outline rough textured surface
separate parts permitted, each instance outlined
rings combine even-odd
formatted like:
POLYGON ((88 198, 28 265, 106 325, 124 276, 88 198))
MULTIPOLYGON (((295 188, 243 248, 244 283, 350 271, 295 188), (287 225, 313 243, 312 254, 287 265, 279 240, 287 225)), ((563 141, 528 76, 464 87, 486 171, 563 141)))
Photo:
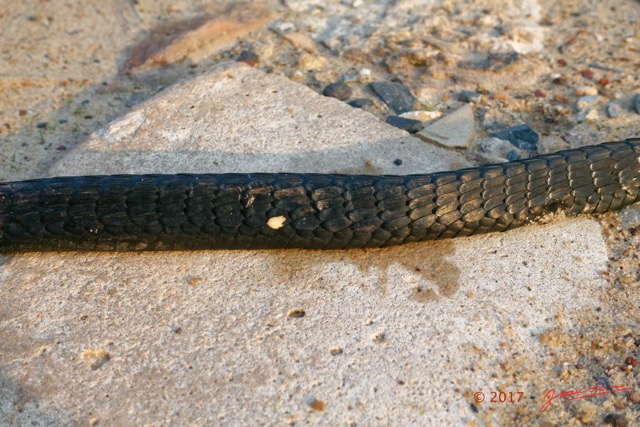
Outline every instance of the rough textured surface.
POLYGON ((199 62, 206 58, 231 47, 240 39, 252 31, 259 29, 273 17, 273 11, 257 5, 253 7, 248 3, 238 2, 223 10, 217 10, 211 15, 205 15, 176 23, 172 22, 158 28, 146 39, 133 48, 123 68, 124 73, 138 73, 181 61, 199 62))
MULTIPOLYGON (((380 422, 458 424, 479 419, 472 393, 505 387, 526 392, 528 412, 535 413, 546 389, 558 383, 552 376, 543 382, 498 383, 493 376, 505 366, 535 365, 545 358, 542 336, 550 327, 549 318, 556 316, 572 326, 571 313, 594 310, 605 283, 600 274, 606 267, 606 247, 595 222, 582 219, 458 241, 418 244, 385 250, 260 252, 253 251, 134 254, 37 254, 6 257, 0 271, 2 306, 0 412, 10 424, 84 424, 96 419, 105 425, 215 423, 251 424, 299 422, 366 425, 380 422)), ((243 66, 222 68, 167 90, 114 123, 73 152, 54 168, 51 174, 70 174, 217 169, 298 170, 333 171, 351 164, 358 170, 414 172, 460 166, 460 158, 416 141, 367 114, 287 81, 243 66), (395 166, 391 160, 411 146, 411 155, 402 166, 395 166), (229 98, 241 105, 225 107, 229 98), (342 160, 331 155, 342 150, 342 160), (320 161, 326 153, 333 161, 320 161)))
MULTIPOLYGON (((197 264, 194 258, 141 256, 129 262, 111 256, 82 259, 78 268, 75 257, 37 256, 38 269, 4 271, 0 308, 0 405, 3 424, 121 424, 130 423, 128 415, 141 413, 142 422, 207 412, 255 419, 275 414, 275 422, 291 423, 283 403, 296 410, 295 421, 328 424, 339 417, 358 424, 439 423, 430 413, 468 414, 468 425, 601 425, 623 412, 630 425, 639 424, 639 368, 631 363, 640 357, 640 237, 637 205, 620 213, 584 222, 573 238, 558 239, 555 233, 541 244, 525 231, 502 252, 491 238, 471 247, 471 262, 491 261, 475 295, 462 285, 449 303, 412 304, 401 277, 415 271, 423 290, 437 287, 438 260, 454 258, 443 244, 427 244, 417 255, 418 271, 394 249, 369 254, 335 253, 332 259, 311 253, 300 262, 321 262, 329 280, 311 283, 296 265, 282 264, 283 274, 259 277, 271 260, 266 254, 236 266, 233 257, 215 265, 246 280, 238 289, 245 293, 230 295, 216 273, 210 277, 217 290, 191 298, 190 288, 204 282, 199 276, 180 277, 180 273, 219 259, 220 252, 197 264), (539 413, 541 394, 551 386, 557 391, 589 388, 595 383, 629 385, 636 391, 572 401, 555 401, 547 411, 539 413), (208 355, 220 356, 228 372, 277 372, 260 383, 236 382, 238 375, 214 383, 206 374, 215 363, 208 355), (522 403, 473 403, 473 392, 479 388, 526 392, 522 403), (277 332, 257 358, 256 346, 243 347, 251 326, 277 332), (196 320, 181 343, 167 340, 162 325, 179 334, 186 329, 168 320, 184 313, 196 320), (329 267, 339 263, 352 263, 354 279, 342 283, 329 267), (232 349, 228 354, 209 345, 219 327, 231 331, 220 342, 232 349), (401 372, 404 378, 382 388, 371 378, 385 378, 385 372, 401 372), (210 316, 218 298, 226 298, 227 318, 210 316), (607 243, 608 261, 599 264, 603 254, 600 242, 589 252, 602 229, 607 243), (152 275, 159 262, 172 263, 172 275, 152 275), (127 279, 114 289, 105 285, 111 276, 127 279), (275 313, 275 324, 250 311, 275 313), (263 282, 276 283, 277 291, 262 293, 263 282), (186 296, 167 308, 179 288, 186 296), (561 253, 578 264, 566 269, 561 253), (339 335, 361 339, 335 344, 339 335), (263 359, 273 360, 264 371, 257 367, 263 359), (387 337, 394 348, 376 346, 387 337), (334 394, 314 393, 335 385, 334 394), (180 404, 164 412, 176 395, 180 404), (108 339, 123 347, 111 352, 108 339), (324 360, 325 341, 333 358, 324 360), (445 331, 435 339, 429 330, 445 331), (314 300, 303 300, 312 288, 314 300), (119 288, 129 292, 114 299, 119 288), (258 291, 265 299, 251 301, 258 291), (603 279, 591 280, 600 269, 603 279)), ((13 3, 0 13, 0 41, 11 48, 0 50, 0 181, 38 178, 87 137, 175 81, 200 74, 221 61, 238 58, 268 73, 287 77, 318 92, 331 83, 347 81, 358 104, 384 121, 391 111, 370 89, 371 81, 400 82, 418 98, 420 108, 435 116, 413 118, 426 121, 460 107, 459 92, 473 90, 477 137, 524 122, 540 133, 539 151, 543 153, 636 136, 640 80, 640 11, 637 0, 621 0, 615 3, 584 0, 470 1, 398 0, 267 0, 261 4, 273 11, 278 20, 242 37, 234 46, 196 63, 188 59, 133 75, 119 73, 137 44, 165 36, 159 31, 220 14, 235 0, 57 0, 13 3), (575 106, 579 97, 596 93, 601 99, 587 110, 584 119, 575 106), (623 113, 609 119, 606 109, 611 101, 621 104, 623 113)), ((196 156, 185 143, 182 152, 164 156, 185 171, 199 158, 210 171, 223 156, 196 156)), ((292 150, 263 161, 287 166, 287 159, 314 164, 323 156, 292 150)), ((501 161, 475 145, 458 151, 478 164, 501 161)), ((373 121, 356 121, 357 131, 371 142, 382 129, 373 121)), ((238 148, 255 167, 263 167, 262 156, 247 143, 238 148)), ((529 154, 514 148, 498 155, 504 159, 524 158, 529 154)), ((241 128, 227 112, 220 117, 228 128, 241 128)), ((149 159, 154 143, 149 141, 142 153, 131 153, 149 159)), ((151 169, 148 160, 130 161, 132 167, 151 169)), ((412 160, 383 154, 382 163, 412 160)), ((360 157, 343 163, 361 172, 360 157)), ((283 109, 277 123, 292 125, 283 109)), ((256 139, 260 129, 248 129, 246 134, 256 139)), ((466 286, 475 286, 475 277, 466 276, 466 286)), ((248 102, 238 101, 239 117, 248 102)), ((327 132, 328 127, 311 127, 310 131, 327 132)), ((91 165, 91 172, 103 171, 102 165, 91 165)), ((74 174, 73 162, 62 171, 74 174)))

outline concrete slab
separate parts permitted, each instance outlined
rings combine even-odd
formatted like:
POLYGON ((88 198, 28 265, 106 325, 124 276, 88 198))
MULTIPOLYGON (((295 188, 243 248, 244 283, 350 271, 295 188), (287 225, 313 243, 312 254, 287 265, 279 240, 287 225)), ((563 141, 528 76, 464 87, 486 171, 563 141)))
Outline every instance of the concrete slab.
MULTIPOLYGON (((593 312, 605 283, 599 272, 606 270, 606 248, 597 222, 584 219, 531 227, 502 234, 376 250, 332 251, 224 251, 160 253, 39 253, 7 256, 0 268, 0 415, 11 424, 57 425, 74 424, 123 425, 280 425, 284 424, 363 425, 455 425, 491 422, 493 404, 474 401, 476 391, 525 391, 519 420, 537 416, 545 390, 557 385, 518 376, 518 366, 546 372, 544 334, 561 323, 565 327, 579 326, 580 312, 593 312)), ((416 173, 465 166, 465 161, 454 153, 425 144, 340 101, 320 96, 299 84, 234 63, 169 88, 90 138, 53 168, 50 175, 161 172, 309 171, 321 172, 416 173)))

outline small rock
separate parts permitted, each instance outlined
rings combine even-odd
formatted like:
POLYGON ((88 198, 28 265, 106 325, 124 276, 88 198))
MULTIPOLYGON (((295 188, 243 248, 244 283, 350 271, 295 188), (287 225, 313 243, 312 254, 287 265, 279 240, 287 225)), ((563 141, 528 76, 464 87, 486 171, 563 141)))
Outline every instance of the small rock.
POLYGON ((640 93, 635 95, 632 101, 632 107, 634 111, 638 114, 640 114, 640 93))
POLYGON ((40 129, 44 129, 47 128, 48 124, 47 122, 40 122, 36 124, 36 128, 40 129))
POLYGON ((636 204, 623 209, 620 213, 621 224, 623 228, 629 228, 640 227, 640 204, 636 204))
POLYGON ((471 60, 458 62, 458 67, 463 68, 470 69, 498 71, 521 59, 518 53, 512 52, 507 53, 490 53, 485 58, 477 60, 471 60))
POLYGON ((604 419, 604 423, 610 425, 614 427, 627 427, 628 425, 628 421, 626 418, 624 414, 607 414, 604 419))
POLYGON ((597 102, 600 98, 598 95, 587 95, 579 98, 576 102, 576 120, 580 123, 586 120, 597 120, 598 116, 597 111, 593 110, 593 107, 597 102))
POLYGON ((281 36, 283 36, 294 31, 296 27, 293 22, 279 20, 272 23, 268 28, 281 36))
POLYGON ((349 83, 354 83, 359 81, 359 75, 354 73, 347 73, 342 76, 342 82, 346 84, 349 83))
POLYGON ((579 96, 591 96, 598 95, 598 89, 594 87, 588 86, 584 86, 576 89, 576 94, 579 96))
POLYGON ((382 331, 376 331, 371 337, 372 341, 380 343, 384 341, 385 341, 386 336, 384 332, 382 331))
POLYGON ((249 50, 244 50, 242 51, 241 51, 236 60, 239 62, 243 62, 252 67, 256 65, 259 59, 258 55, 254 52, 249 50))
POLYGON ((374 102, 372 100, 364 98, 359 98, 348 102, 348 106, 349 105, 355 108, 365 108, 373 106, 374 102))
POLYGON ((546 93, 543 91, 539 89, 536 89, 534 92, 534 96, 538 98, 544 98, 546 97, 546 93))
POLYGON ((398 166, 402 165, 403 163, 402 159, 395 159, 393 163, 398 166))
POLYGON ((95 350, 87 350, 82 353, 81 358, 84 361, 89 365, 92 370, 97 370, 110 360, 110 356, 109 353, 103 350, 95 350))
POLYGON ((413 110, 417 102, 417 100, 406 87, 399 83, 383 82, 373 82, 369 85, 375 93, 396 113, 399 114, 413 110))
POLYGON ((290 310, 289 310, 287 314, 287 319, 302 318, 306 315, 306 313, 304 309, 300 308, 295 308, 290 310))
POLYGON ((583 96, 579 98, 576 102, 576 107, 579 109, 589 108, 593 106, 599 99, 599 95, 590 95, 586 96, 583 96))
POLYGON ((539 140, 539 135, 526 124, 522 124, 508 128, 504 130, 491 134, 491 136, 502 139, 507 140, 520 149, 531 150, 537 150, 537 144, 539 140))
POLYGON ((492 137, 480 141, 479 146, 480 150, 485 153, 500 159, 503 159, 509 161, 513 161, 522 158, 522 153, 520 153, 518 149, 514 148, 513 144, 508 140, 492 137))
POLYGON ((404 130, 408 131, 410 133, 414 133, 418 132, 424 128, 423 122, 416 120, 410 119, 397 116, 390 116, 386 119, 386 123, 398 128, 404 130))
POLYGON ((458 98, 461 102, 470 102, 477 103, 480 99, 481 94, 475 91, 470 91, 464 90, 460 92, 459 91, 458 98))
POLYGON ((416 110, 417 111, 412 111, 400 114, 399 116, 403 118, 411 119, 416 120, 423 122, 428 122, 439 118, 442 116, 442 112, 438 111, 416 110))
POLYGON ((370 77, 371 77, 371 70, 368 68, 364 68, 357 74, 359 74, 361 78, 365 78, 366 79, 370 77))
POLYGON ((435 122, 416 134, 420 138, 429 142, 434 142, 447 147, 454 148, 464 148, 469 146, 475 138, 475 126, 473 110, 470 104, 466 104, 452 113, 435 122))
POLYGON ((607 114, 610 118, 614 118, 621 114, 623 112, 623 108, 622 107, 619 103, 615 102, 609 102, 611 103, 607 104, 606 110, 607 114))
POLYGON ((584 70, 582 70, 581 73, 582 76, 588 79, 592 79, 594 77, 594 73, 592 70, 586 69, 584 70))
POLYGON ((600 115, 597 110, 593 109, 589 110, 588 110, 587 114, 583 116, 582 115, 578 115, 577 120, 578 118, 578 122, 588 121, 589 122, 595 122, 600 120, 600 115))
POLYGON ((327 65, 327 59, 321 56, 311 54, 305 52, 299 56, 298 61, 298 66, 305 70, 310 71, 315 71, 321 69, 327 65))
POLYGON ((498 91, 500 92, 495 92, 491 95, 491 99, 499 101, 504 102, 508 101, 510 97, 509 93, 504 91, 498 91))
POLYGON ((329 349, 330 354, 336 356, 334 355, 338 355, 343 354, 343 351, 342 347, 338 346, 334 346, 329 349))
POLYGON ((294 47, 305 50, 308 52, 313 52, 315 49, 315 41, 311 38, 303 33, 295 32, 290 33, 286 34, 282 37, 290 42, 294 47))
POLYGON ((354 91, 347 85, 343 83, 337 82, 339 83, 333 83, 326 86, 323 90, 323 95, 328 97, 332 97, 343 101, 351 97, 354 91))

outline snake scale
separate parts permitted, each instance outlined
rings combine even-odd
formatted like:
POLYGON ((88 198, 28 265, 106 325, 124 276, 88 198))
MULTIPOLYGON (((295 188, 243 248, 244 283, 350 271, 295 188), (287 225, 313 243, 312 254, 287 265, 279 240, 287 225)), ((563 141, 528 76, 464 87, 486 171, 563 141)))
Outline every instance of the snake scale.
POLYGON ((522 160, 454 171, 402 176, 273 173, 223 174, 131 175, 67 177, 0 183, 0 252, 49 251, 113 251, 294 248, 333 249, 392 246, 411 242, 467 236, 514 229, 553 213, 568 215, 597 214, 616 209, 640 201, 640 138, 552 153, 522 160))

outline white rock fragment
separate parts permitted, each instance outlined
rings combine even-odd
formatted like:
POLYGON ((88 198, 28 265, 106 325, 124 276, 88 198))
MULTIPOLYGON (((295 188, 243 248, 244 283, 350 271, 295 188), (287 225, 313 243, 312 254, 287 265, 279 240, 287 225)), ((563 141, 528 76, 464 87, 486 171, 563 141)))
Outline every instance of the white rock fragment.
POLYGON ((400 117, 409 119, 418 120, 424 122, 428 122, 439 118, 442 116, 442 112, 438 111, 416 110, 418 111, 411 111, 404 113, 400 114, 400 117))
POLYGON ((464 106, 434 123, 416 134, 421 139, 428 142, 433 142, 451 148, 464 148, 469 146, 475 138, 475 127, 473 110, 471 104, 465 104, 464 106))

